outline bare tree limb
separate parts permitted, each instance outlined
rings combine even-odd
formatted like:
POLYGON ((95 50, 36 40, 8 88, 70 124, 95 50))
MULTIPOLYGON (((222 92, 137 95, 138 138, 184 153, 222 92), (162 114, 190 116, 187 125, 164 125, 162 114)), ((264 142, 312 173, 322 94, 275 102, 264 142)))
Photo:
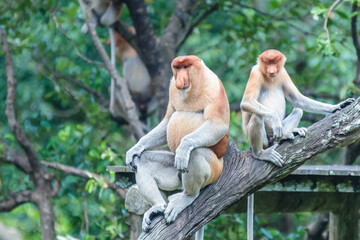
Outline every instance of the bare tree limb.
POLYGON ((232 1, 233 3, 243 7, 244 8, 251 9, 258 13, 259 14, 268 17, 272 19, 274 19, 278 21, 287 21, 287 24, 293 28, 305 34, 306 35, 312 36, 316 36, 316 34, 307 31, 300 27, 299 27, 295 24, 291 22, 292 21, 283 17, 279 17, 275 15, 270 14, 262 11, 254 7, 250 6, 247 5, 240 2, 234 1, 232 1))
MULTIPOLYGON (((101 178, 101 175, 88 171, 79 169, 71 166, 67 166, 62 164, 53 162, 41 161, 41 164, 50 168, 52 168, 60 171, 67 175, 72 175, 80 177, 88 180, 88 179, 92 178, 99 179, 101 178)), ((106 183, 107 183, 108 187, 114 191, 119 196, 124 199, 125 199, 126 193, 127 191, 123 189, 118 188, 115 184, 116 183, 111 183, 109 179, 104 177, 103 178, 106 183)))
POLYGON ((327 24, 329 17, 331 14, 333 10, 340 1, 343 1, 341 0, 336 0, 330 7, 328 11, 327 15, 325 19, 323 27, 326 33, 328 42, 330 43, 330 37, 329 32, 327 26, 327 24))
POLYGON ((104 63, 98 62, 99 61, 94 61, 88 58, 82 54, 79 50, 77 46, 74 42, 61 27, 60 27, 56 17, 55 14, 58 10, 59 5, 60 6, 59 4, 57 8, 53 9, 55 10, 51 13, 51 18, 54 23, 56 28, 60 33, 64 35, 66 39, 68 39, 71 44, 73 47, 77 55, 82 59, 90 64, 101 67, 105 67, 104 63))
POLYGON ((0 35, 2 42, 3 50, 5 55, 7 78, 8 87, 7 85, 6 111, 6 114, 11 131, 14 133, 15 138, 19 144, 24 150, 28 158, 32 171, 36 171, 40 170, 41 175, 41 165, 39 164, 37 155, 32 146, 30 141, 25 135, 16 119, 14 105, 17 82, 14 75, 13 66, 12 56, 10 51, 10 47, 8 43, 5 31, 3 28, 0 28, 0 35))
POLYGON ((112 65, 108 56, 104 48, 97 35, 96 30, 92 22, 90 21, 91 17, 91 10, 88 4, 84 4, 86 7, 86 22, 88 26, 91 37, 96 47, 96 48, 104 62, 107 70, 108 70, 112 77, 118 84, 119 82, 120 91, 124 101, 123 109, 126 111, 130 126, 135 137, 139 139, 145 134, 142 128, 142 124, 139 120, 136 110, 136 106, 132 99, 128 88, 125 79, 121 78, 114 66, 112 65))
MULTIPOLYGON (((31 196, 32 201, 37 205, 40 213, 41 224, 42 232, 41 230, 42 239, 48 239, 50 240, 55 239, 54 216, 54 212, 51 204, 49 200, 53 191, 51 181, 52 179, 50 175, 46 173, 39 162, 37 154, 33 148, 31 143, 21 128, 15 117, 15 108, 14 106, 17 81, 14 75, 12 56, 4 28, 0 28, 0 37, 2 40, 2 44, 5 57, 7 77, 7 87, 6 110, 6 114, 10 128, 20 146, 21 146, 25 153, 31 170, 29 174, 33 181, 36 189, 31 196)), ((9 206, 15 206, 16 204, 9 202, 4 202, 4 209, 9 206)), ((18 201, 22 203, 22 199, 18 201)), ((25 200, 29 200, 24 198, 25 200)))
POLYGON ((176 5, 175 9, 163 34, 160 41, 161 42, 161 46, 164 50, 165 56, 165 61, 170 63, 175 56, 177 49, 177 43, 179 42, 179 38, 187 32, 190 27, 191 16, 192 12, 197 0, 182 0, 176 1, 176 5))
POLYGON ((360 139, 360 97, 353 104, 342 110, 330 115, 309 127, 308 135, 304 138, 298 136, 294 140, 281 143, 276 150, 280 153, 285 161, 284 166, 280 168, 271 163, 263 161, 255 160, 251 155, 250 151, 241 151, 233 144, 228 147, 228 151, 224 157, 224 169, 219 179, 213 184, 203 189, 197 199, 179 215, 176 221, 168 226, 162 215, 155 218, 152 224, 153 229, 147 233, 142 233, 139 239, 185 239, 193 235, 202 226, 216 217, 236 202, 259 189, 265 185, 285 177, 306 161, 318 154, 332 148, 347 145, 355 141, 360 139))
POLYGON ((5 163, 9 163, 14 165, 20 170, 26 173, 30 173, 31 172, 31 168, 29 164, 28 160, 26 156, 14 150, 10 151, 9 147, 3 143, 3 142, 0 138, 0 145, 4 146, 3 147, 2 151, 0 154, 0 161, 5 163))
POLYGON ((8 212, 12 210, 18 206, 24 203, 33 202, 33 192, 29 190, 26 190, 19 193, 13 194, 11 194, 11 197, 7 199, 0 201, 0 212, 8 212))
POLYGON ((196 26, 197 26, 205 19, 210 15, 217 10, 218 10, 219 6, 216 2, 214 5, 212 5, 210 9, 209 9, 202 15, 189 27, 185 33, 176 46, 176 50, 177 52, 184 43, 189 36, 193 31, 196 26))

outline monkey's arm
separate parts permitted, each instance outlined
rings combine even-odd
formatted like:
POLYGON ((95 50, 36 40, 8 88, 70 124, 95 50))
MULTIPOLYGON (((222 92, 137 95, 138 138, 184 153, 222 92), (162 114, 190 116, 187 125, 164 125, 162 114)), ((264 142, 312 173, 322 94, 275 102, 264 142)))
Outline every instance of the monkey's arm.
POLYGON ((252 70, 245 91, 243 98, 240 105, 241 110, 252 114, 256 114, 265 119, 268 124, 270 122, 273 133, 273 138, 278 139, 282 137, 282 125, 280 117, 276 112, 260 103, 256 100, 259 98, 261 87, 261 76, 258 75, 261 73, 257 73, 252 70))
POLYGON ((265 106, 257 101, 260 95, 261 85, 261 78, 262 78, 259 73, 257 73, 253 70, 252 70, 245 90, 243 98, 240 105, 241 110, 246 112, 253 113, 265 118, 272 115, 276 115, 276 112, 265 106))
POLYGON ((313 100, 301 94, 300 92, 290 78, 286 72, 286 79, 284 82, 283 89, 287 100, 291 102, 294 107, 303 109, 304 110, 310 112, 327 114, 325 113, 331 113, 341 109, 352 103, 355 99, 351 98, 347 99, 344 101, 338 104, 334 105, 328 104, 313 100))
POLYGON ((216 144, 228 133, 229 129, 229 121, 226 116, 229 116, 229 106, 227 100, 220 105, 215 103, 208 106, 204 109, 204 114, 205 122, 197 129, 193 132, 183 137, 180 144, 176 150, 175 159, 175 167, 181 172, 188 172, 188 164, 190 157, 191 151, 197 148, 202 147, 208 147, 212 146, 216 144))
POLYGON ((171 106, 170 102, 168 105, 167 112, 163 120, 152 130, 138 141, 139 142, 126 152, 126 164, 132 168, 131 164, 135 157, 140 157, 140 156, 145 150, 149 149, 166 144, 167 140, 167 127, 169 120, 171 116, 174 113, 175 109, 171 106))

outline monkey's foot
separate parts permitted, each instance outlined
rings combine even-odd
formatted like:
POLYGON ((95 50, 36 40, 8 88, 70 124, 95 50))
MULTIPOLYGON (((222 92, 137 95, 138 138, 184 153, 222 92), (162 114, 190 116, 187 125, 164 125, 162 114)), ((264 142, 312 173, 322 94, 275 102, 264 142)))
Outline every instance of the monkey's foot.
POLYGON ((282 166, 284 162, 281 156, 275 149, 278 145, 279 144, 276 144, 271 147, 264 150, 264 149, 261 150, 255 153, 254 150, 252 153, 253 157, 259 160, 268 161, 272 162, 273 163, 279 167, 283 167, 282 166))
POLYGON ((142 223, 142 227, 143 231, 148 232, 151 228, 150 226, 153 219, 157 216, 161 214, 165 211, 166 207, 166 204, 157 204, 153 206, 149 209, 149 210, 145 212, 142 223))
POLYGON ((165 221, 169 224, 175 221, 175 220, 180 212, 182 211, 188 206, 197 198, 198 194, 194 196, 191 196, 187 195, 183 192, 172 195, 172 196, 169 197, 169 202, 164 213, 165 221))

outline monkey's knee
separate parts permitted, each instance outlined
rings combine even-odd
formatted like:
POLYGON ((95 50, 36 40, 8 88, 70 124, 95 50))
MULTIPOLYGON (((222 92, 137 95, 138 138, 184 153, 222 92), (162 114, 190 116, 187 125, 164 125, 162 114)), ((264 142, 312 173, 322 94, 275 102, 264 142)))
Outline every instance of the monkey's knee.
POLYGON ((302 118, 303 114, 303 110, 299 108, 294 108, 291 114, 292 115, 294 115, 298 117, 298 118, 302 118))
POLYGON ((222 171, 223 166, 222 161, 218 160, 214 152, 207 148, 198 148, 193 151, 190 158, 189 165, 189 172, 182 174, 182 183, 184 188, 184 192, 189 196, 193 196, 199 193, 200 189, 211 183, 215 182, 220 175, 222 171))

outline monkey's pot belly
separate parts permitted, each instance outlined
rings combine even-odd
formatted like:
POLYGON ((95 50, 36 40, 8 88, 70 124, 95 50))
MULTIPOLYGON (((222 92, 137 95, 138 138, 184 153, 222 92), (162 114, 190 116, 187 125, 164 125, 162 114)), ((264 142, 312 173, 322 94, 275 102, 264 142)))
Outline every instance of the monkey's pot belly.
POLYGON ((177 111, 171 115, 167 128, 167 137, 168 145, 172 152, 176 153, 175 152, 180 143, 182 138, 187 135, 191 133, 201 126, 205 122, 204 116, 202 112, 177 111))

